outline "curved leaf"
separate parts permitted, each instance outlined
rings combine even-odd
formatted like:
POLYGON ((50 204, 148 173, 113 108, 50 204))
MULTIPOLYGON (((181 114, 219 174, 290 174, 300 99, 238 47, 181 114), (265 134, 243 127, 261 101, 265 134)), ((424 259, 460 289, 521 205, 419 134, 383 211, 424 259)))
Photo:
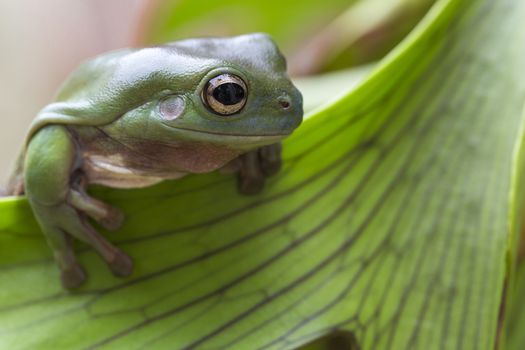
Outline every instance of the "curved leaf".
POLYGON ((5 199, 0 206, 0 344, 1 348, 70 348, 291 349, 337 329, 351 331, 363 349, 494 349, 500 331, 500 307, 505 300, 504 287, 511 275, 523 188, 521 139, 525 98, 525 2, 518 0, 445 0, 438 2, 415 32, 397 48, 359 88, 313 113, 296 134, 285 143, 285 169, 259 197, 237 196, 233 179, 216 174, 189 177, 143 190, 96 189, 96 194, 125 209, 128 219, 123 229, 111 238, 136 259, 136 272, 127 280, 114 279, 92 251, 80 246, 79 256, 90 272, 90 282, 79 292, 69 294, 61 290, 54 264, 24 199, 5 199))

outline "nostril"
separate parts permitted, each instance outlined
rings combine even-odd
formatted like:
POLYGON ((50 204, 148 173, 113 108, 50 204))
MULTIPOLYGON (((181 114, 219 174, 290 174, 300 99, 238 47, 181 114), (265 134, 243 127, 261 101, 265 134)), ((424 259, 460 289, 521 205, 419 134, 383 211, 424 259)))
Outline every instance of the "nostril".
POLYGON ((289 99, 284 97, 282 97, 278 99, 278 101, 281 107, 286 110, 290 108, 291 104, 289 99))

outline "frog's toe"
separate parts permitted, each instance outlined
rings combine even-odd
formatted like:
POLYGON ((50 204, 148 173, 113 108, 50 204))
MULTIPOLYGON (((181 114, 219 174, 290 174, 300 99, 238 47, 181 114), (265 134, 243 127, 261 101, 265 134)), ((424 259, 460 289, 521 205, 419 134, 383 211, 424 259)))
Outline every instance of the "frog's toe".
POLYGON ((266 177, 272 176, 278 173, 281 168, 282 161, 281 160, 281 156, 282 148, 281 143, 274 144, 262 147, 259 150, 260 161, 261 165, 261 169, 263 173, 266 177))
POLYGON ((242 194, 249 195, 253 195, 259 193, 264 187, 264 178, 241 178, 239 181, 239 190, 242 194))
POLYGON ((119 209, 114 207, 109 207, 107 211, 107 215, 102 218, 98 219, 99 224, 108 230, 113 231, 117 230, 121 227, 124 220, 124 216, 123 212, 119 209))
POLYGON ((68 203, 76 209, 84 213, 99 223, 100 225, 109 230, 116 230, 121 227, 125 216, 121 210, 99 200, 90 196, 82 189, 70 189, 68 196, 68 203))
POLYGON ((238 158, 240 162, 239 179, 238 183, 240 192, 244 194, 251 195, 259 193, 263 188, 265 184, 265 178, 277 174, 281 168, 281 155, 282 147, 280 143, 274 144, 262 147, 254 151, 246 153, 238 158))
POLYGON ((62 285, 67 289, 74 289, 79 287, 83 284, 86 279, 86 274, 82 267, 78 264, 73 264, 67 268, 61 269, 61 277, 62 285))
POLYGON ((265 181, 265 177, 262 171, 261 166, 259 159, 258 151, 254 151, 245 154, 240 157, 242 163, 241 168, 238 175, 238 181, 239 191, 244 194, 249 195, 257 194, 263 189, 265 181))
POLYGON ((133 264, 130 258, 95 230, 89 223, 84 215, 78 215, 78 220, 71 221, 66 229, 66 230, 75 237, 85 242, 95 249, 115 275, 120 276, 128 276, 133 271, 133 264))
MULTIPOLYGON (((54 225, 43 225, 43 230, 48 243, 52 249, 55 260, 60 270, 62 285, 68 289, 78 288, 86 279, 86 275, 84 271, 77 261, 73 248, 72 237, 63 230, 54 225)), ((37 206, 36 209, 43 209, 37 206)))
POLYGON ((112 260, 108 261, 108 265, 113 273, 115 275, 121 277, 126 277, 130 275, 133 271, 133 261, 129 256, 122 252, 118 251, 112 260))

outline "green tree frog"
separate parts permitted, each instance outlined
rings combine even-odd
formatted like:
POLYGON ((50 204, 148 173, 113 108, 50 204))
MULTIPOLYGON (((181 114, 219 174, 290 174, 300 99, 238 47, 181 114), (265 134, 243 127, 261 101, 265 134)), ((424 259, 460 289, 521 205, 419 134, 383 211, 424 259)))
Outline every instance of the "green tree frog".
POLYGON ((175 179, 191 173, 206 173, 222 168, 237 170, 240 191, 247 194, 256 193, 262 188, 265 178, 276 173, 280 167, 280 141, 298 127, 302 120, 302 96, 287 76, 285 59, 269 36, 257 33, 227 38, 203 38, 183 40, 154 47, 121 50, 100 55, 84 63, 72 73, 60 90, 55 101, 41 111, 31 125, 26 144, 7 190, 12 194, 26 194, 35 216, 52 250, 60 271, 62 283, 66 288, 76 288, 85 281, 86 275, 76 258, 72 246, 73 238, 89 244, 103 259, 116 276, 128 276, 133 270, 132 259, 97 232, 88 218, 111 230, 118 229, 123 219, 121 211, 89 195, 85 189, 90 183, 119 188, 131 188, 148 186, 166 179, 175 179))

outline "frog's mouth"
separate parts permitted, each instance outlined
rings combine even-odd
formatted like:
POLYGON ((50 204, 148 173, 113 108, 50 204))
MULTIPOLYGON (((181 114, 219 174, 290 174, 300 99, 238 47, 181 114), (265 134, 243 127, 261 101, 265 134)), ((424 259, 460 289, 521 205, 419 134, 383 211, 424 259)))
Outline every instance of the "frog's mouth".
POLYGON ((202 139, 202 141, 209 141, 223 143, 227 142, 238 143, 253 143, 264 142, 265 144, 273 142, 277 142, 289 136, 291 133, 262 134, 237 134, 221 132, 212 132, 193 129, 187 128, 182 128, 178 127, 172 129, 179 130, 185 134, 184 137, 189 138, 194 138, 198 141, 200 141, 196 139, 202 139))

